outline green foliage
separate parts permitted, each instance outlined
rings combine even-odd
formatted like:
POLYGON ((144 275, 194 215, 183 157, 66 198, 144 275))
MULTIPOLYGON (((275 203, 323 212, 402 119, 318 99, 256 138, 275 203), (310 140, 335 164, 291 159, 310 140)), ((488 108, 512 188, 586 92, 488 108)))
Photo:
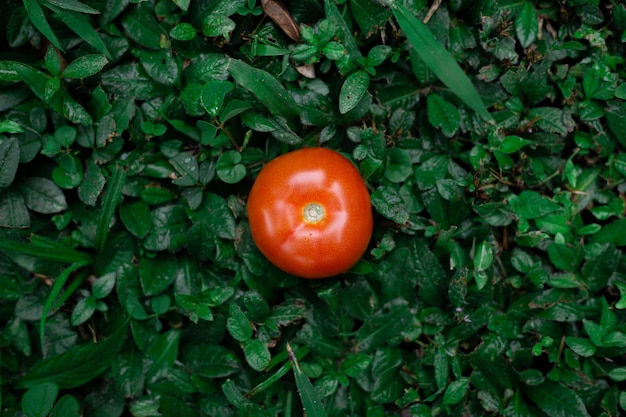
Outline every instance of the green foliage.
POLYGON ((8 416, 304 416, 453 416, 476 415, 531 416, 616 416, 626 413, 626 258, 625 186, 626 182, 626 7, 618 1, 443 1, 308 0, 284 2, 245 0, 9 0, 0 16, 0 322, 0 414, 8 416), (346 274, 325 280, 305 281, 276 270, 256 249, 247 224, 246 196, 261 166, 281 154, 310 145, 338 149, 355 163, 371 192, 375 223, 372 241, 362 260, 346 274), (299 43, 284 30, 299 30, 299 43))

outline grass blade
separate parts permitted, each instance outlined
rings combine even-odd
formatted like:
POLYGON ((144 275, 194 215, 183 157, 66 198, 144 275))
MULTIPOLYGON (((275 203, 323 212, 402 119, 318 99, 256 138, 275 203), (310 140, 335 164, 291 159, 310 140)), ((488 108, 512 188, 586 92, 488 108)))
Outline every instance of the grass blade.
POLYGON ((328 417, 323 407, 315 389, 305 374, 304 374, 299 365, 298 360, 290 345, 287 343, 287 349, 294 373, 296 383, 303 407, 307 417, 328 417))
MULTIPOLYGON (((275 373, 251 389, 246 395, 249 399, 253 397, 264 390, 268 388, 279 380, 292 369, 291 362, 285 362, 275 373)), ((304 347, 296 351, 295 355, 298 360, 300 360, 306 356, 310 351, 310 349, 304 347)), ((280 354, 272 359, 272 362, 281 357, 282 355, 280 354)), ((269 364, 268 369, 272 367, 272 363, 269 364)), ((282 358, 283 360, 286 358, 282 358)))
POLYGON ((111 221, 113 217, 117 206, 122 196, 122 189, 125 183, 126 177, 125 171, 121 167, 116 167, 111 178, 106 191, 101 214, 98 220, 95 239, 96 248, 100 253, 104 250, 111 221))
POLYGON ((26 10, 29 18, 33 24, 39 31, 43 35, 56 47, 60 50, 63 51, 59 41, 53 31, 49 24, 41 7, 37 0, 23 0, 23 3, 26 10))
MULTIPOLYGON (((46 353, 44 340, 45 332, 45 327, 47 316, 55 303, 55 301, 61 292, 71 273, 88 264, 84 262, 77 262, 64 269, 56 280, 48 297, 44 305, 40 322, 39 330, 41 349, 43 358, 46 358, 46 353)), ((64 295, 65 299, 70 294, 64 295)))
POLYGON ((54 245, 48 244, 40 244, 37 236, 32 236, 32 244, 9 239, 0 239, 0 250, 18 253, 23 255, 30 256, 51 261, 65 263, 71 263, 78 262, 87 264, 91 263, 91 257, 87 254, 76 250, 72 248, 59 243, 54 245))
POLYGON ((416 52, 439 79, 445 85, 453 92, 469 107, 478 113, 482 118, 490 123, 496 122, 486 108, 477 90, 470 80, 447 50, 443 47, 424 23, 413 15, 409 10, 400 5, 395 5, 393 12, 399 25, 406 35, 411 45, 416 52))

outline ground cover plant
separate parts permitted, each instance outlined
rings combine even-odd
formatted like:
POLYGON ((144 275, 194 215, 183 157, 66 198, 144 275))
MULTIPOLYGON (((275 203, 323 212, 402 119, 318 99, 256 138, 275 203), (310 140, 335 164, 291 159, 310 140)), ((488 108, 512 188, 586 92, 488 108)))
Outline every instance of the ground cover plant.
POLYGON ((616 416, 626 414, 626 264, 621 252, 626 244, 625 194, 626 190, 626 6, 619 1, 443 0, 306 0, 82 0, 4 0, 0 14, 0 410, 2 416, 360 416, 616 416), (247 219, 247 195, 263 165, 289 151, 315 146, 333 149, 354 161, 371 194, 375 228, 367 251, 348 273, 326 279, 307 280, 284 273, 265 260, 253 242, 247 219))

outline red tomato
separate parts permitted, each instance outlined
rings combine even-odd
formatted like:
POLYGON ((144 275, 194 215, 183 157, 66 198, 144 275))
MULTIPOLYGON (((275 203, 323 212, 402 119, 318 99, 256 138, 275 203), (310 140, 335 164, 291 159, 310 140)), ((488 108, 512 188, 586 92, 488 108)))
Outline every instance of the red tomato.
POLYGON ((373 221, 370 197, 360 173, 350 161, 335 151, 323 148, 307 148, 282 155, 269 162, 260 172, 250 192, 247 206, 249 223, 253 239, 261 252, 277 267, 291 274, 306 278, 320 278, 333 276, 347 271, 360 259, 367 247, 373 230, 373 221))

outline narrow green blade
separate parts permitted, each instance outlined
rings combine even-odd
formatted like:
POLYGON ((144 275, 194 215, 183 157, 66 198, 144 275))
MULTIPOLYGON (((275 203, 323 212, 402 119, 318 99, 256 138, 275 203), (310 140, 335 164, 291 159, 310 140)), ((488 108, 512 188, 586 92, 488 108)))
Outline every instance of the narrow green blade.
POLYGON ((324 409, 317 393, 315 389, 305 374, 304 374, 299 365, 298 360, 290 345, 287 343, 287 349, 294 373, 296 385, 302 402, 303 407, 307 417, 327 417, 327 414, 324 409))
POLYGON ((103 203, 102 212, 98 220, 95 239, 96 241, 96 248, 99 252, 103 251, 106 243, 109 227, 117 206, 122 196, 122 189, 125 183, 126 177, 125 171, 121 167, 117 167, 113 173, 108 186, 103 203))
POLYGON ((475 111, 485 120, 491 123, 496 122, 486 108, 477 90, 470 80, 447 50, 440 44, 426 25, 403 6, 397 4, 393 11, 400 28, 404 31, 412 47, 437 77, 469 107, 475 111))

